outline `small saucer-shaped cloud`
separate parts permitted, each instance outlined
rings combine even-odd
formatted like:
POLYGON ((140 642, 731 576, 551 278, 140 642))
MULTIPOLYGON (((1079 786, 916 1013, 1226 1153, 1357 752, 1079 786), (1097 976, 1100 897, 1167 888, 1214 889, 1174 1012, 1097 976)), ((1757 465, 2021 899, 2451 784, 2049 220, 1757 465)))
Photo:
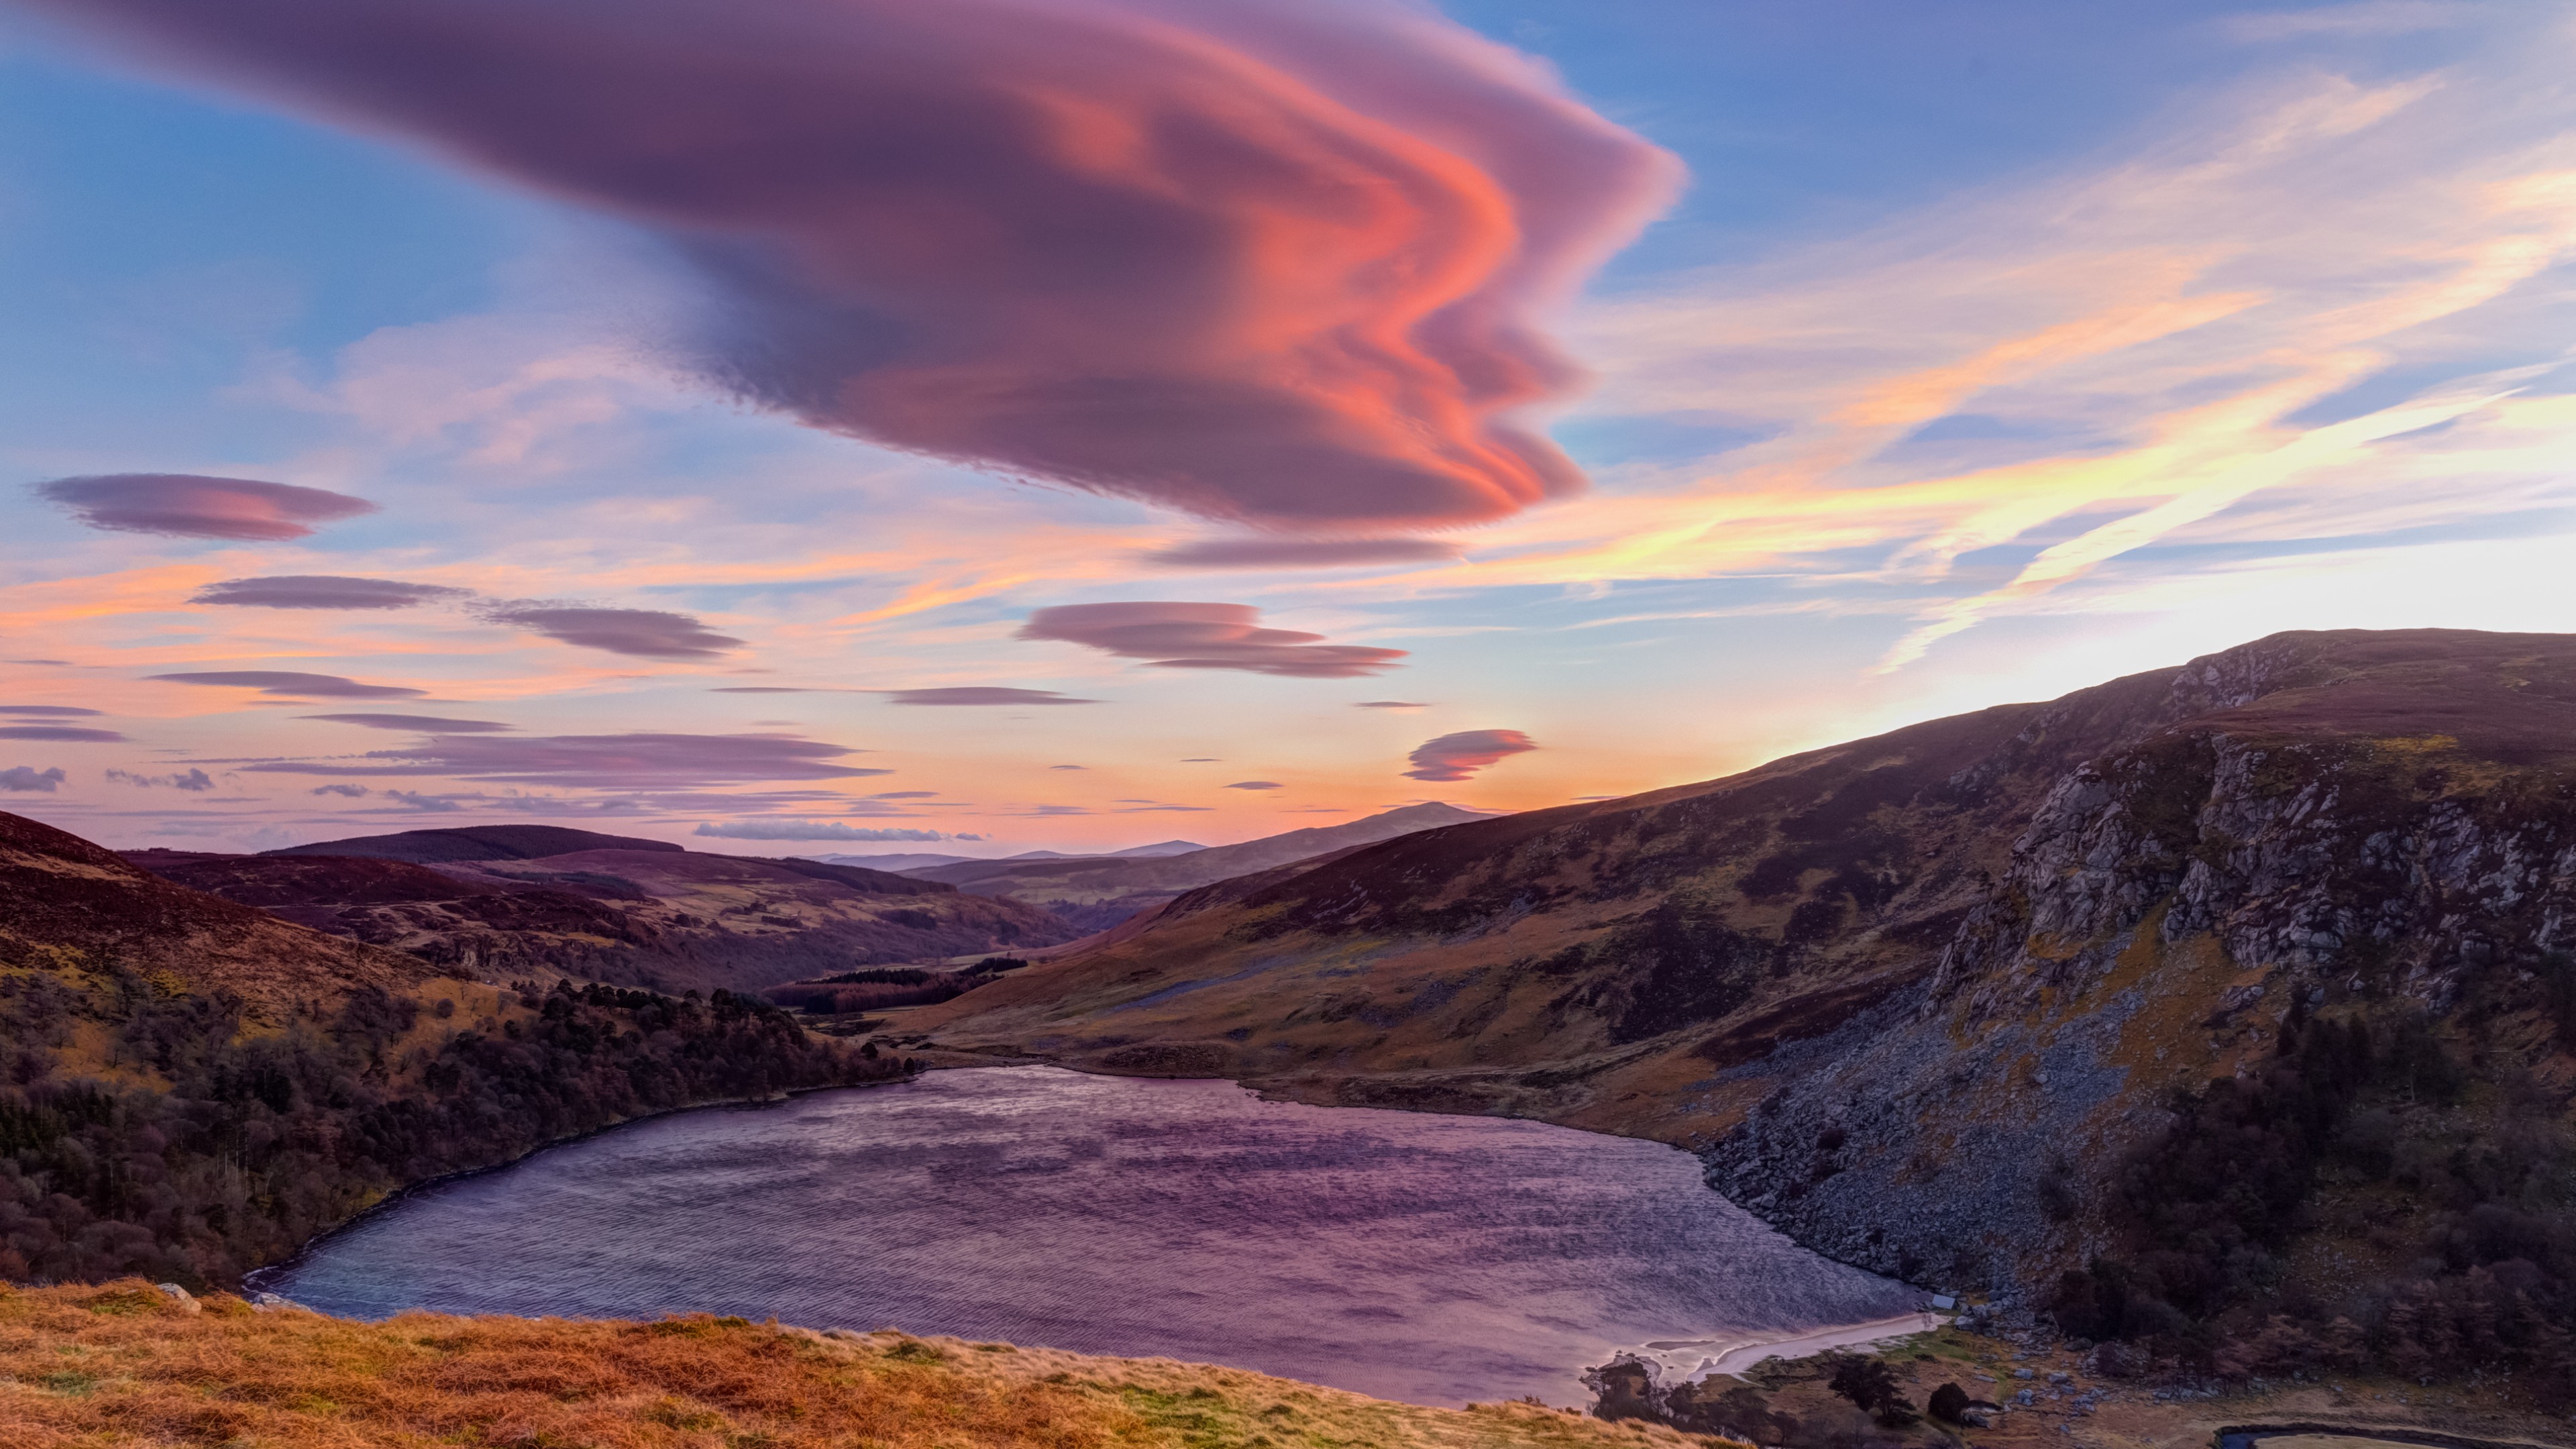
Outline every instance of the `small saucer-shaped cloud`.
POLYGON ((1250 780, 1230 783, 1222 788, 1251 791, 1266 791, 1284 788, 1277 782, 1250 780))
POLYGON ((36 769, 27 765, 0 770, 0 791, 54 793, 66 779, 65 772, 59 768, 36 769))
POLYGON ((935 842, 957 838, 936 829, 855 827, 836 821, 802 820, 754 820, 730 822, 701 822, 691 834, 695 836, 732 839, 774 841, 935 842))
POLYGON ((1408 778, 1433 782, 1459 782, 1509 756, 1539 748, 1521 730, 1487 729, 1451 733, 1429 740, 1412 752, 1409 758, 1413 768, 1402 773, 1408 778))
POLYGON ((693 616, 674 612, 586 606, 541 600, 495 601, 474 610, 478 617, 490 622, 524 628, 562 643, 634 657, 669 659, 711 658, 721 655, 745 641, 708 630, 693 616))
POLYGON ((1355 703, 1354 707, 1366 709, 1401 710, 1414 710, 1428 707, 1427 702, 1421 702, 1394 700, 1374 700, 1355 703))
POLYGON ((340 676, 284 671, 200 671, 157 674, 146 678, 200 686, 246 688, 273 697, 351 698, 356 699, 418 697, 427 691, 408 687, 364 684, 340 676))
POLYGON ((1098 700, 1067 696, 1058 692, 1008 687, 970 686, 876 691, 888 695, 890 702, 903 705, 956 706, 1078 705, 1103 702, 1098 700))
POLYGON ((404 714, 378 713, 335 713, 299 717, 306 719, 347 724, 373 729, 413 731, 430 734, 469 734, 511 731, 515 726, 497 722, 404 714))
POLYGON ((0 705, 0 715, 55 718, 96 717, 103 713, 99 710, 81 707, 49 705, 0 705))
POLYGON ((1326 644, 1320 634, 1260 627, 1258 609, 1240 604, 1166 601, 1135 601, 1059 606, 1037 610, 1016 633, 1018 638, 1075 643, 1120 656, 1148 660, 1156 667, 1230 669, 1288 677, 1331 678, 1363 676, 1396 666, 1407 651, 1362 646, 1326 644))
POLYGON ((117 474, 69 477, 34 485, 38 495, 70 511, 77 520, 98 529, 197 538, 245 541, 284 541, 310 536, 318 525, 375 512, 376 503, 323 489, 255 480, 184 474, 117 474))
POLYGON ((1154 551, 1145 556, 1148 562, 1169 567, 1225 569, 1284 569, 1382 566, 1453 562, 1463 555, 1462 547, 1447 540, 1411 537, 1362 539, 1308 539, 1251 537, 1198 540, 1154 551))
POLYGON ((471 596, 471 589, 358 577, 291 575, 231 579, 209 584, 188 600, 191 604, 327 610, 377 610, 409 608, 440 600, 471 596))
POLYGON ((18 725, 0 727, 0 739, 63 742, 105 743, 122 742, 127 737, 113 730, 56 725, 18 725))

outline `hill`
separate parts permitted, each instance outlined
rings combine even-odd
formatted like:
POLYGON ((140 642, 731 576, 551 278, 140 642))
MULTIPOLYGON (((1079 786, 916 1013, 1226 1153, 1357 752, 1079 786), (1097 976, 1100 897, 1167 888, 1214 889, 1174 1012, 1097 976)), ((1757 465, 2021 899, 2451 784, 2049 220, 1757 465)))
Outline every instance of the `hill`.
POLYGON ((234 992, 258 1011, 272 1016, 294 1002, 337 999, 356 987, 403 990, 437 974, 429 965, 409 956, 316 934, 249 907, 176 886, 81 838, 18 816, 0 813, 0 964, 38 970, 73 960, 114 961, 141 977, 165 980, 173 990, 234 992))
MULTIPOLYGON (((651 849, 602 848, 541 857, 443 858, 428 866, 397 858, 294 853, 251 856, 132 852, 129 859, 179 883, 320 931, 402 951, 444 970, 482 979, 595 981, 667 991, 753 988, 862 965, 926 960, 1063 942, 1078 933, 1043 910, 890 873, 823 862, 709 855, 658 845, 651 849)), ((483 832, 531 846, 551 840, 552 827, 502 826, 483 832)))
MULTIPOLYGON (((658 1110, 900 1076, 907 1063, 808 1035, 783 1013, 721 991, 706 999, 560 983, 548 993, 463 979, 410 954, 326 935, 143 871, 89 842, 15 816, 0 815, 0 1279, 96 1279, 134 1272, 197 1286, 229 1284, 411 1182, 506 1161, 545 1143, 658 1110)), ((399 863, 302 858, 267 865, 326 874, 355 893, 398 899, 444 877, 399 863)), ((220 857, 197 866, 238 869, 220 857)))
POLYGON ((909 870, 912 877, 951 884, 968 892, 1044 906, 1077 928, 1077 934, 1102 931, 1197 887, 1420 830, 1486 817, 1435 801, 1397 809, 1336 826, 1308 828, 1223 847, 1169 850, 1188 842, 1168 842, 1107 856, 977 861, 909 870))
POLYGON ((1275 878, 1186 894, 1130 938, 1032 966, 908 1021, 946 1045, 1038 1055, 1109 1070, 1236 1076, 1308 1100, 1510 1113, 1665 1139, 1700 1150, 1714 1184, 1801 1240, 1842 1258, 1940 1286, 1991 1289, 2149 1363, 2231 1373, 2513 1370, 2521 1383, 2576 1401, 2576 1133, 2576 959, 2576 638, 2449 631, 2291 633, 2037 704, 2006 705, 1795 756, 1719 781, 1416 833, 1275 878))
POLYGON ((299 1311, 256 1312, 230 1296, 183 1305, 138 1281, 97 1289, 0 1292, 0 1434, 24 1449, 131 1443, 253 1444, 281 1449, 446 1443, 796 1449, 868 1445, 891 1449, 1200 1449, 1204 1446, 1366 1446, 1377 1449, 1718 1449, 1726 1442, 1518 1404, 1451 1410, 1401 1404, 1233 1369, 880 1333, 820 1332, 702 1316, 641 1323, 407 1315, 382 1324, 354 1323, 299 1311))
POLYGON ((491 826, 421 830, 312 843, 262 853, 271 856, 313 855, 388 859, 418 863, 531 859, 599 849, 680 852, 685 847, 665 842, 546 825, 515 824, 491 826))

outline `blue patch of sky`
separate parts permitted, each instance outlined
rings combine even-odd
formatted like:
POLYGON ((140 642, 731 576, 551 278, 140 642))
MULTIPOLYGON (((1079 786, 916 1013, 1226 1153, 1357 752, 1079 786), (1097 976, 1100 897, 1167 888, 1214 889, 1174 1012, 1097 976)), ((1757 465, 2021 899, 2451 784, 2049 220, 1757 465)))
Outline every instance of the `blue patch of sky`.
POLYGON ((1715 421, 1696 421, 1686 415, 1667 414, 1647 416, 1578 416, 1554 423, 1547 431, 1579 463, 1592 469, 1642 462, 1676 462, 1719 455, 1775 436, 1778 430, 1748 428, 1715 421))
POLYGON ((258 453, 288 418, 223 396, 261 355, 280 348, 318 356, 383 327, 450 316, 487 302, 494 266, 524 251, 546 211, 359 139, 153 83, 86 68, 82 58, 18 45, 0 58, 0 300, 16 344, 0 356, 0 424, 20 450, 109 456, 131 449, 133 468, 169 466, 174 459, 258 453))
MULTIPOLYGON (((1768 252, 1787 235, 1840 230, 2018 172, 2064 164, 2124 135, 2188 95, 2210 93, 2249 71, 2281 64, 2290 45, 2246 43, 2218 23, 2229 16, 2328 9, 2333 5, 2180 0, 2154 5, 2071 4, 2061 0, 1446 0, 1446 13, 1500 40, 1548 58, 1587 102, 1685 157, 1693 172, 1692 191, 1666 221, 1612 266, 1611 285, 1674 267, 1768 252)), ((2438 33, 2398 37, 2301 37, 2296 52, 2369 67, 2380 55, 2409 71, 2440 62, 2450 44, 2438 33)))

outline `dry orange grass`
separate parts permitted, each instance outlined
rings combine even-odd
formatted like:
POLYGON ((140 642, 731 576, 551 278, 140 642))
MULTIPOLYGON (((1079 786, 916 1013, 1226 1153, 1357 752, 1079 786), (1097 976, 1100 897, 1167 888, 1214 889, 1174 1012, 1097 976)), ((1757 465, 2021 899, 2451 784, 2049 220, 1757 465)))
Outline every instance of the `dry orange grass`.
POLYGON ((126 1449, 130 1446, 223 1446, 227 1449, 333 1449, 490 1446, 494 1449, 1276 1449, 1700 1449, 1725 1443, 1520 1404, 1449 1411, 1393 1403, 1251 1373, 1161 1360, 1122 1360, 892 1334, 821 1333, 703 1316, 652 1323, 406 1316, 371 1325, 297 1311, 256 1312, 229 1295, 185 1305, 136 1280, 96 1287, 0 1290, 0 1444, 12 1449, 126 1449))

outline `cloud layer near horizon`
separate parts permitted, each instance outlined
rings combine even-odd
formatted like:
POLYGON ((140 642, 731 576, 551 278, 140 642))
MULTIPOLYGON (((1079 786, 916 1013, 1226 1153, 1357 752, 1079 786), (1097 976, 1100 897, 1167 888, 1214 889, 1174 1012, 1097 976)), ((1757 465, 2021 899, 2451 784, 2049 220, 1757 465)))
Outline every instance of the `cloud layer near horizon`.
POLYGON ((287 541, 313 535, 316 525, 375 512, 378 506, 366 500, 321 489, 254 480, 183 474, 116 474, 62 478, 35 485, 34 491, 87 525, 104 530, 235 541, 287 541))
POLYGON ((726 390, 824 429, 1208 515, 1324 534, 1487 521, 1583 486, 1577 467, 1514 414, 1567 392, 1576 377, 1532 322, 1668 201, 1680 174, 1672 158, 1574 102, 1536 65, 1435 16, 1402 7, 1266 0, 840 0, 560 0, 542 8, 491 0, 238 0, 214 10, 187 0, 29 0, 168 65, 641 224, 666 239, 700 285, 690 362, 726 390))
POLYGON ((1373 674, 1396 666, 1407 651, 1367 646, 1326 644, 1321 634, 1259 627, 1259 610, 1247 605, 1178 601, 1133 601, 1060 606, 1034 611, 1015 638, 1076 643, 1123 657, 1150 660, 1155 667, 1239 670, 1287 677, 1344 678, 1373 674))
POLYGON ((579 788, 661 788, 786 780, 821 780, 890 774, 888 770, 842 766, 831 761, 853 752, 846 747, 781 735, 709 735, 637 731, 627 734, 540 737, 434 736, 404 748, 368 752, 356 761, 281 761, 245 766, 247 773, 355 776, 436 776, 579 788))

